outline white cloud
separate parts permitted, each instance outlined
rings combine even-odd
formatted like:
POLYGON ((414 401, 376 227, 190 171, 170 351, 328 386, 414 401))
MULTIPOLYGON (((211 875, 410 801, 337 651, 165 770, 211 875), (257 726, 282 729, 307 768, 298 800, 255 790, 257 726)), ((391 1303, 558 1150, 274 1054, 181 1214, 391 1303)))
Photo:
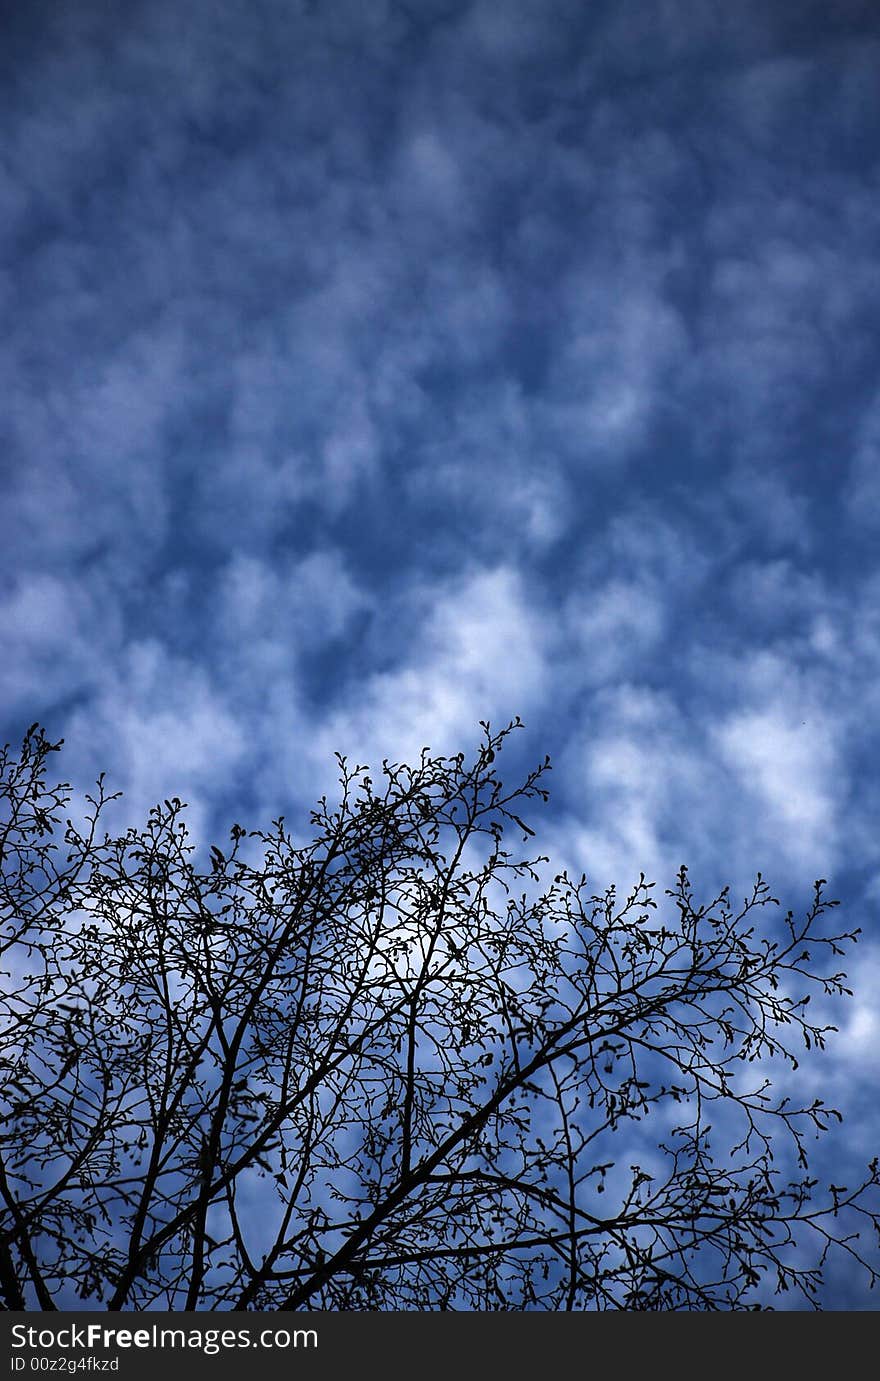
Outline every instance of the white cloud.
POLYGON ((70 577, 25 572, 14 580, 6 597, 0 600, 0 642, 5 650, 0 666, 0 696, 8 708, 31 719, 35 688, 44 702, 93 691, 101 680, 107 662, 115 657, 122 639, 122 621, 111 590, 102 578, 83 584, 70 577))
POLYGON ((175 655, 153 639, 130 644, 121 663, 104 676, 92 702, 72 714, 68 733, 70 760, 79 781, 88 782, 110 766, 108 789, 124 791, 124 801, 119 810, 126 820, 142 823, 151 805, 174 794, 190 804, 188 820, 199 843, 204 844, 205 828, 220 799, 236 789, 236 773, 253 753, 252 726, 238 717, 213 685, 205 669, 175 655))
POLYGON ((569 596, 563 610, 563 642, 571 641, 571 662, 567 673, 574 684, 589 685, 634 676, 641 665, 646 671, 666 627, 666 612, 660 591, 648 583, 635 580, 613 579, 597 588, 578 589, 569 596))
MULTIPOLYGON (((578 729, 567 745, 561 764, 561 785, 567 809, 555 834, 562 859, 573 872, 585 871, 597 888, 613 883, 623 890, 643 871, 663 886, 669 885, 682 862, 698 867, 706 860, 706 829, 714 811, 700 726, 687 720, 669 695, 627 681, 600 690, 589 700, 578 729)), ((720 866, 732 866, 729 857, 720 866)))
POLYGON ((811 705, 808 720, 800 719, 797 705, 772 704, 760 709, 740 711, 726 718, 715 730, 715 738, 722 758, 745 790, 757 814, 751 818, 751 832, 757 843, 762 834, 773 846, 764 845, 764 850, 818 874, 832 871, 838 860, 837 845, 840 763, 836 749, 834 726, 811 705))
POLYGON ((234 656, 246 673, 255 648, 269 645, 281 660, 295 667, 300 659, 323 642, 342 636, 354 614, 370 606, 368 596, 355 585, 338 551, 323 548, 300 560, 272 561, 235 553, 220 576, 217 595, 217 624, 226 643, 225 656, 234 656))
POLYGON ((313 749, 319 761, 326 761, 336 748, 374 766, 384 757, 405 761, 416 758, 424 745, 436 752, 454 752, 476 740, 478 719, 490 719, 497 727, 519 713, 525 715, 547 690, 544 642, 540 613, 532 607, 520 577, 507 567, 475 572, 445 588, 423 589, 409 601, 407 626, 413 630, 411 644, 392 670, 376 672, 348 692, 344 708, 333 711, 316 733, 313 749))
POLYGON ((643 439, 662 397, 668 375, 683 358, 687 345, 686 332, 675 310, 655 287, 630 282, 630 275, 615 264, 592 264, 574 273, 564 295, 568 319, 564 334, 558 337, 557 355, 551 372, 548 417, 554 426, 555 438, 572 455, 598 464, 615 463, 643 439))

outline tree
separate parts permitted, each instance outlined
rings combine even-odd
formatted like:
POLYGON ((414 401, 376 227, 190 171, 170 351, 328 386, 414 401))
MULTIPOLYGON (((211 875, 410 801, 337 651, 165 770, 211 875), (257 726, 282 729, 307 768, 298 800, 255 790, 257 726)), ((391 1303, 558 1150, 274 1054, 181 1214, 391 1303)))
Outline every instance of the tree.
POLYGON ((661 904, 643 875, 628 896, 592 895, 584 878, 542 876, 548 859, 519 857, 504 842, 534 834, 523 814, 545 791, 548 760, 512 790, 501 784, 495 762, 518 721, 494 734, 487 724, 473 758, 423 755, 414 767, 384 762, 381 783, 339 757, 340 801, 311 813, 311 842, 297 842, 281 817, 265 832, 232 826, 229 844, 199 866, 179 798, 155 806, 144 828, 105 832, 109 796, 102 776, 79 825, 64 818, 71 787, 47 780, 55 744, 34 724, 18 752, 0 756, 0 939, 8 983, 0 1001, 0 1286, 7 1308, 226 1309, 708 1310, 765 1307, 775 1291, 799 1291, 799 1307, 816 1306, 828 1252, 844 1251, 875 1280, 878 1260, 858 1228, 878 1232, 878 1161, 856 1187, 822 1186, 810 1172, 807 1147, 840 1116, 822 1102, 774 1095, 769 1074, 797 1065, 796 1044, 816 1055, 830 1027, 808 1013, 811 992, 838 999, 848 992, 834 963, 858 934, 837 929, 820 880, 804 918, 782 917, 762 878, 739 908, 726 891, 699 905, 684 867, 661 904), (639 1123, 659 1123, 653 1143, 639 1123))

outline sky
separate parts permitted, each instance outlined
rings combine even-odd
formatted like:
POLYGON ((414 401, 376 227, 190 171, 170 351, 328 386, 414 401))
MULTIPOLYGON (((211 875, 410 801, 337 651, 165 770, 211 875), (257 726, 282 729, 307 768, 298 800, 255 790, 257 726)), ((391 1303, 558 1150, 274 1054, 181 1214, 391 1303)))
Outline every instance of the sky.
MULTIPOLYGON (((511 775, 551 754, 552 800, 535 827, 553 859, 624 889, 643 870, 667 887, 684 861, 699 891, 763 874, 788 905, 803 910, 820 875, 864 936, 849 969, 855 994, 823 1066, 847 1115, 843 1168, 880 1150, 876 1049, 880 1034, 880 784, 880 332, 880 17, 873 2, 604 0, 188 0, 32 0, 0 9, 0 733, 15 741, 35 718, 66 743, 64 773, 84 788, 104 769, 135 820, 159 797, 183 796, 197 834, 300 815, 335 781, 334 750, 368 763, 474 747, 480 719, 525 722, 509 754, 511 775)), ((845 1271, 830 1284, 829 1308, 875 1307, 845 1271)))

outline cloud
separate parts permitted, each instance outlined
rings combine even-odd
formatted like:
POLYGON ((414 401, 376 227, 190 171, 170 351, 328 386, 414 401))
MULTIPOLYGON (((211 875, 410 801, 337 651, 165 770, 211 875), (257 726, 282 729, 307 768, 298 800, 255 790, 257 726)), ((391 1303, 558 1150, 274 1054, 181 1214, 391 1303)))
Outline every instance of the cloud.
POLYGON ((7 715, 14 715, 20 720, 19 733, 30 720, 36 692, 44 711, 55 702, 66 702, 95 694, 108 665, 114 662, 125 642, 124 622, 112 588, 101 573, 89 582, 77 581, 73 573, 25 572, 10 579, 7 591, 0 599, 0 638, 5 652, 0 671, 0 693, 7 715))
POLYGON ((377 671, 351 687, 342 707, 329 714, 312 747, 319 763, 337 748, 375 767, 385 757, 395 761, 417 759, 422 747, 428 746, 436 753, 452 753, 476 739, 478 719, 488 719, 497 727, 537 702, 546 688, 542 625, 515 571, 502 567, 472 573, 449 584, 443 592, 421 590, 409 596, 400 617, 412 640, 408 656, 387 671, 377 671))
POLYGON ((757 829, 774 840, 774 855, 780 852, 790 854, 801 868, 832 872, 837 860, 835 835, 838 813, 833 786, 836 761, 830 723, 798 721, 796 707, 775 706, 732 716, 717 727, 716 736, 722 758, 728 764, 758 809, 757 829))
POLYGON ((353 616, 369 604, 366 595, 355 586, 338 551, 318 550, 299 561, 272 562, 235 553, 219 577, 219 626, 230 647, 226 656, 239 654, 244 667, 252 667, 254 643, 259 639, 271 644, 283 656, 295 663, 322 642, 337 638, 345 632, 353 616))
POLYGON ((302 809, 333 780, 335 748, 372 763, 472 745, 479 719, 525 718, 529 751, 555 758, 547 838, 568 863, 624 885, 643 867, 665 884, 682 860, 718 883, 764 871, 783 888, 828 871, 852 908, 874 906, 880 646, 877 559, 877 180, 868 130, 879 103, 869 7, 613 6, 465 3, 294 5, 274 1, 128 5, 124 17, 88 0, 73 6, 23 6, 5 48, 0 196, 3 533, 0 710, 10 738, 39 715, 68 738, 72 775, 85 786, 105 767, 133 811, 170 793, 193 799, 200 829, 302 809))
POLYGON ((212 685, 208 672, 150 639, 129 645, 120 664, 105 676, 86 706, 75 709, 68 720, 69 763, 81 783, 105 769, 102 764, 113 763, 107 788, 124 793, 124 801, 113 812, 114 822, 142 823, 153 803, 175 794, 188 803, 188 824, 196 840, 204 846, 207 830, 215 828, 216 804, 240 788, 240 773, 248 767, 250 729, 212 685))

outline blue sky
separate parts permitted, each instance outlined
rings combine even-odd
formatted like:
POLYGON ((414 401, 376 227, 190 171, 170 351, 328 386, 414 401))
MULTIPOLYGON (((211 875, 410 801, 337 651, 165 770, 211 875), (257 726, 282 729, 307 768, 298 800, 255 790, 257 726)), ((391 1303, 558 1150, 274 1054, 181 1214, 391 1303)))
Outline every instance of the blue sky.
MULTIPOLYGON (((540 845, 600 886, 647 872, 667 886, 685 861, 697 886, 744 885, 757 869, 796 908, 822 875, 866 936, 849 969, 857 994, 824 1068, 849 1113, 845 1153, 866 1160, 880 1144, 875 1056, 880 1027, 878 710, 880 706, 880 272, 880 25, 873 3, 578 3, 574 0, 204 1, 29 3, 4 12, 0 45, 0 454, 4 547, 0 562, 0 728, 13 740, 37 717, 68 742, 65 771, 83 786, 104 768, 134 817, 172 792, 190 801, 197 831, 296 815, 333 784, 335 748, 367 762, 472 746, 480 719, 526 721, 515 748, 523 764, 553 756, 553 798, 540 827, 540 845)), ((868 1307, 843 1276, 832 1302, 868 1307)))

